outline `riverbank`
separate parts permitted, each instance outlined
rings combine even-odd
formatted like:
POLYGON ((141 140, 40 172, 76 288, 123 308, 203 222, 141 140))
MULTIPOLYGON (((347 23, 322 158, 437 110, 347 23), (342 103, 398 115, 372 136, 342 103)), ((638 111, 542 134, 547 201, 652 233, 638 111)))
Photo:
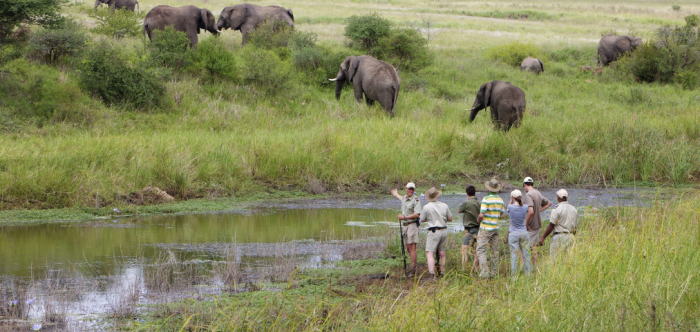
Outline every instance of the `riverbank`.
MULTIPOLYGON (((345 262, 331 268, 301 271, 272 290, 249 291, 201 299, 196 298, 147 308, 147 312, 135 319, 121 320, 117 325, 128 330, 175 331, 182 329, 224 331, 253 330, 415 330, 453 329, 498 330, 691 330, 698 327, 697 307, 700 303, 700 277, 697 267, 700 263, 700 246, 697 235, 700 230, 696 216, 700 211, 700 198, 694 196, 686 199, 659 203, 649 207, 618 208, 610 213, 587 212, 586 217, 581 220, 576 245, 565 261, 555 264, 548 260, 547 242, 534 275, 508 279, 508 250, 501 246, 500 276, 493 280, 478 280, 475 273, 462 270, 458 264, 455 238, 450 242, 447 277, 434 284, 400 279, 402 266, 399 257, 345 262), (384 280, 380 275, 387 272, 390 276, 384 280)), ((388 251, 395 256, 397 247, 388 251)))

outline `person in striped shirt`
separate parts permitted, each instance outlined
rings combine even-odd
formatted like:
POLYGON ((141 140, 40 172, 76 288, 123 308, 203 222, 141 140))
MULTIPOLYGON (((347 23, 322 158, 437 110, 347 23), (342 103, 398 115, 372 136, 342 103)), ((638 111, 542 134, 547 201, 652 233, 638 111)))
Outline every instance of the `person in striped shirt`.
POLYGON ((498 221, 504 213, 504 201, 497 195, 502 187, 501 183, 497 179, 493 178, 484 184, 489 193, 483 199, 481 204, 480 213, 477 220, 480 224, 480 229, 477 238, 477 254, 481 270, 480 279, 496 277, 498 273, 499 259, 498 247, 499 239, 498 229, 499 231, 498 221), (491 259, 487 259, 487 246, 490 246, 488 253, 491 259))

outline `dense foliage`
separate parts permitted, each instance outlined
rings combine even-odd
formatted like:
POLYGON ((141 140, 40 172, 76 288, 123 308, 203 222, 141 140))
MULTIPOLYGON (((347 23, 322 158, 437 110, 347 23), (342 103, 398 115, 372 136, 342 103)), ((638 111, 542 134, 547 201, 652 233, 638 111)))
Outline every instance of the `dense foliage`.
POLYGON ((0 2, 0 64, 9 59, 19 56, 20 54, 7 49, 10 45, 24 41, 20 37, 27 34, 22 31, 27 25, 38 25, 43 27, 52 28, 57 27, 63 22, 64 18, 61 14, 60 9, 63 0, 4 0, 0 2))
POLYGON ((399 69, 413 71, 421 69, 427 66, 430 62, 430 58, 427 47, 427 40, 418 31, 408 28, 400 28, 398 29, 392 29, 388 35, 379 39, 376 47, 372 49, 372 54, 378 58, 387 61, 399 69))
POLYGON ((118 39, 128 36, 139 36, 143 31, 142 23, 139 19, 139 15, 132 11, 121 9, 113 10, 109 8, 103 8, 94 12, 90 12, 90 16, 96 20, 96 27, 92 29, 95 33, 103 34, 118 39))
POLYGON ((164 104, 166 90, 164 80, 156 71, 138 62, 134 64, 128 63, 126 54, 110 43, 104 41, 95 44, 87 51, 81 63, 78 75, 80 86, 84 89, 93 93, 108 104, 124 104, 138 109, 156 107, 164 104))
POLYGON ((80 26, 72 21, 68 21, 63 25, 56 29, 52 29, 42 28, 32 34, 29 43, 35 57, 44 61, 49 64, 54 63, 61 57, 76 55, 83 50, 88 39, 86 34, 80 26))
POLYGON ((347 19, 347 23, 344 34, 346 38, 350 41, 350 46, 369 51, 377 45, 380 39, 388 36, 392 26, 391 22, 387 19, 382 17, 376 13, 360 16, 354 15, 347 19))
POLYGON ((190 51, 189 47, 190 41, 184 32, 177 31, 171 27, 167 27, 163 30, 156 30, 152 31, 152 40, 149 46, 150 50, 150 57, 152 63, 175 69, 186 67, 190 51))
POLYGON ((524 59, 528 57, 537 58, 544 62, 545 62, 544 57, 540 48, 534 45, 529 43, 514 42, 507 44, 489 48, 487 52, 487 58, 493 60, 499 60, 511 66, 515 66, 519 67, 524 59))

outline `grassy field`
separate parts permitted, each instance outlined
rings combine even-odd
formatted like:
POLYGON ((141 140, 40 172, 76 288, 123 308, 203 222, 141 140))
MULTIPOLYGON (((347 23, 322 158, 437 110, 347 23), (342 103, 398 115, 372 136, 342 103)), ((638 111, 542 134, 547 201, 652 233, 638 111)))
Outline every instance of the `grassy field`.
MULTIPOLYGON (((646 208, 623 208, 598 212, 589 209, 580 223, 574 250, 563 260, 556 263, 549 260, 547 242, 534 275, 509 278, 509 252, 501 247, 500 277, 489 281, 478 280, 475 273, 462 270, 458 265, 458 233, 448 243, 448 275, 436 283, 400 279, 401 271, 400 258, 390 258, 342 262, 334 268, 308 270, 296 273, 285 283, 274 284, 271 290, 240 292, 201 301, 194 299, 152 307, 145 320, 123 320, 117 325, 126 329, 156 331, 204 330, 220 331, 277 330, 321 331, 332 330, 356 331, 457 330, 497 331, 510 330, 551 331, 697 331, 700 327, 697 309, 700 304, 700 284, 697 267, 700 262, 698 247, 698 197, 694 196, 671 204, 662 203, 646 208), (372 275, 386 272, 392 275, 386 280, 371 279, 372 275)), ((398 255, 396 244, 389 247, 398 255)), ((501 228, 502 236, 508 229, 501 228)), ((249 290, 252 285, 242 285, 249 290)))
MULTIPOLYGON (((297 29, 316 32, 322 45, 360 55, 344 46, 344 19, 353 14, 379 13, 399 26, 431 24, 430 51, 435 55, 432 65, 415 73, 401 72, 402 86, 394 118, 387 117, 380 108, 356 104, 348 87, 339 102, 335 100, 332 86, 300 84, 304 72, 295 72, 286 88, 271 94, 242 83, 205 81, 190 75, 175 75, 167 84, 167 107, 135 111, 105 104, 77 88, 73 66, 69 61, 52 67, 23 59, 5 65, 15 76, 28 82, 40 76, 62 88, 41 92, 61 94, 59 104, 72 114, 45 119, 12 116, 18 111, 0 103, 0 209, 121 206, 127 204, 124 197, 147 186, 158 186, 179 200, 192 198, 251 195, 268 191, 300 190, 315 194, 326 192, 386 192, 397 184, 415 180, 422 187, 444 183, 476 182, 495 174, 506 181, 532 175, 539 183, 552 185, 695 184, 700 178, 700 115, 697 111, 700 97, 696 91, 682 90, 679 85, 638 84, 607 71, 600 77, 578 72, 581 65, 595 65, 596 45, 601 35, 613 31, 649 38, 655 29, 664 24, 683 24, 683 16, 700 11, 700 5, 693 2, 640 1, 616 4, 600 1, 453 2, 363 1, 326 2, 318 1, 274 2, 294 10, 297 29), (479 85, 497 79, 509 81, 525 90, 528 105, 522 128, 505 133, 494 130, 487 112, 480 113, 474 123, 467 123, 468 113, 479 85), (485 57, 489 49, 516 41, 535 44, 545 55, 545 72, 539 77, 485 57), (670 5, 682 6, 675 12, 670 5)), ((159 4, 180 5, 192 4, 212 10, 217 15, 228 2, 216 0, 197 2, 144 0, 142 13, 159 4)), ((72 3, 63 10, 91 27, 90 3, 72 3)), ((241 33, 228 30, 220 36, 233 53, 240 53, 241 33)), ((135 52, 143 48, 140 36, 117 41, 123 49, 135 52)), ((203 32, 199 40, 213 37, 203 32)), ((93 40, 106 38, 95 34, 93 40)))

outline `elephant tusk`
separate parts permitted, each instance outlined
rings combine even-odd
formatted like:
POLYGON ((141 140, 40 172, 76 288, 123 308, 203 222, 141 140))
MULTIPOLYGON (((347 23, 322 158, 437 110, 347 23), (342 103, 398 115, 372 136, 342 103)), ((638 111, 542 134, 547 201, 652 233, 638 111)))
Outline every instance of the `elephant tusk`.
POLYGON ((329 81, 337 81, 337 77, 336 79, 329 79, 329 81))

